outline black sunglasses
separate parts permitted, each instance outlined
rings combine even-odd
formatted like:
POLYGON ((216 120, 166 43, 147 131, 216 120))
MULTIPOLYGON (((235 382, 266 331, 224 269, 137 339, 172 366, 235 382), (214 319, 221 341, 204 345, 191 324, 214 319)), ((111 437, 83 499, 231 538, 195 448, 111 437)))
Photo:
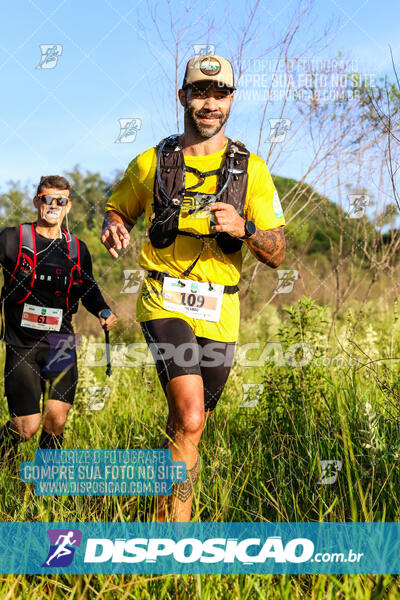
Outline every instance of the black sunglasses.
POLYGON ((59 196, 59 197, 45 194, 43 193, 37 195, 40 198, 41 202, 45 202, 47 206, 48 205, 52 205, 53 200, 56 200, 58 206, 66 206, 68 202, 69 198, 65 196, 59 196))

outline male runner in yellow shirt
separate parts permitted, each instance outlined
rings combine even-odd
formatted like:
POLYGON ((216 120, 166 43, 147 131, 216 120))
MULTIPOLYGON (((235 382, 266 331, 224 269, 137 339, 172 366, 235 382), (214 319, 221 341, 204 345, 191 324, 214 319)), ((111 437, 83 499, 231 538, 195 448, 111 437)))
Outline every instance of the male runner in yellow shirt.
POLYGON ((242 143, 225 137, 224 125, 228 119, 235 89, 233 69, 230 62, 220 56, 209 55, 188 61, 179 99, 185 110, 184 133, 179 136, 171 136, 132 160, 123 178, 115 188, 107 204, 101 240, 114 258, 118 257, 117 251, 128 246, 130 237, 128 232, 144 212, 149 235, 141 250, 140 264, 147 272, 137 303, 136 315, 155 360, 160 381, 168 401, 169 411, 166 432, 173 459, 187 462, 187 481, 174 484, 173 493, 157 516, 158 520, 190 521, 193 489, 200 472, 198 446, 204 426, 206 413, 214 409, 226 383, 232 363, 240 316, 237 284, 241 274, 243 241, 258 260, 274 268, 280 265, 285 255, 284 218, 278 195, 265 162, 258 156, 249 152, 242 143))

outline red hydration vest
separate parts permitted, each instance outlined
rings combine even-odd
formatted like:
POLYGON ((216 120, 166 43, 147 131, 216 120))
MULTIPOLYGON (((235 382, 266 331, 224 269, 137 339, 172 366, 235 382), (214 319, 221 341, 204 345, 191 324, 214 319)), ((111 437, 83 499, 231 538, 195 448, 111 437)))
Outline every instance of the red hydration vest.
MULTIPOLYGON (((31 294, 37 278, 37 255, 34 223, 26 223, 19 226, 19 245, 16 263, 10 279, 5 285, 6 291, 13 293, 19 282, 21 285, 21 277, 25 284, 18 286, 22 288, 22 298, 15 301, 17 305, 27 300, 31 294)), ((69 298, 72 285, 78 285, 82 283, 80 242, 76 236, 70 234, 62 227, 67 243, 69 264, 70 264, 68 285, 65 299, 67 313, 69 309, 69 298)), ((62 292, 55 291, 55 296, 61 296, 62 292)))

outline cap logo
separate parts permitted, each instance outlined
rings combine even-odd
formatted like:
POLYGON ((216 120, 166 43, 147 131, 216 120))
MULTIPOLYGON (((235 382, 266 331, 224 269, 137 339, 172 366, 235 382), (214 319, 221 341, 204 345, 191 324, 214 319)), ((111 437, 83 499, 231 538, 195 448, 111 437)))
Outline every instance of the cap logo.
POLYGON ((211 76, 217 75, 219 73, 221 69, 221 65, 219 61, 214 57, 206 57, 201 61, 200 66, 200 70, 204 75, 211 76))

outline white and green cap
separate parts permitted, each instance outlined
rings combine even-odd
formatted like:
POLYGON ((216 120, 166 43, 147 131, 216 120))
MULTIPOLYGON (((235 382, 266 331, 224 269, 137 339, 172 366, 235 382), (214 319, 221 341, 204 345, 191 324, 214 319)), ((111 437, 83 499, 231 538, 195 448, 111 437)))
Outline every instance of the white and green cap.
POLYGON ((203 81, 210 81, 215 82, 220 86, 236 90, 234 79, 234 74, 232 65, 226 58, 210 54, 206 55, 197 56, 189 60, 187 64, 182 87, 183 88, 191 84, 203 81))

